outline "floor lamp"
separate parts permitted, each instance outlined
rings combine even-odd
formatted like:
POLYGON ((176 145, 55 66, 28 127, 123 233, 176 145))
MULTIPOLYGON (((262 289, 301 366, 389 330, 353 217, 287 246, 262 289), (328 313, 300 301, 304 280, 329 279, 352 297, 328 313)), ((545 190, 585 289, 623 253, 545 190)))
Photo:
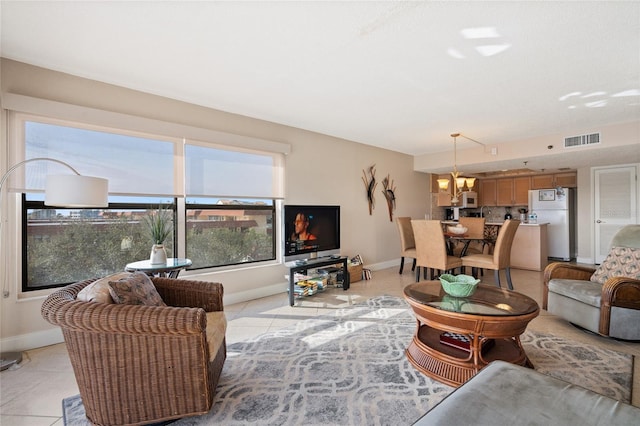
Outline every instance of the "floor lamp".
MULTIPOLYGON (((99 208, 108 206, 108 181, 102 178, 83 176, 69 164, 56 159, 44 157, 38 157, 22 161, 9 168, 0 181, 0 202, 2 198, 2 192, 4 184, 12 172, 21 166, 31 162, 40 161, 48 161, 60 164, 70 169, 75 174, 57 175, 47 176, 45 184, 45 205, 71 208, 92 207, 99 208)), ((7 352, 0 354, 0 371, 4 370, 22 362, 22 352, 7 352)), ((2 216, 2 210, 0 206, 0 258, 6 271, 6 265, 3 248, 4 238, 2 229, 4 220, 2 216)), ((2 297, 7 298, 10 293, 3 282, 2 297)))

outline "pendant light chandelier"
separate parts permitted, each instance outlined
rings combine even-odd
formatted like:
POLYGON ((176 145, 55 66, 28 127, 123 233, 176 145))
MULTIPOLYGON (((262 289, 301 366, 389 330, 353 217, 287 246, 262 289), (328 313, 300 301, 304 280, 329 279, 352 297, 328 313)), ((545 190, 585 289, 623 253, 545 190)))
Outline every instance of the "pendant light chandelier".
MULTIPOLYGON (((451 201, 453 205, 457 204, 460 200, 461 193, 462 193, 466 184, 467 189, 468 191, 474 186, 476 178, 474 177, 464 177, 459 175, 462 173, 457 170, 457 138, 462 137, 484 146, 482 143, 458 133, 453 133, 450 135, 453 139, 454 147, 454 161, 453 170, 451 174, 453 182, 453 189, 451 201)), ((449 179, 438 179, 439 190, 448 191, 449 179)))

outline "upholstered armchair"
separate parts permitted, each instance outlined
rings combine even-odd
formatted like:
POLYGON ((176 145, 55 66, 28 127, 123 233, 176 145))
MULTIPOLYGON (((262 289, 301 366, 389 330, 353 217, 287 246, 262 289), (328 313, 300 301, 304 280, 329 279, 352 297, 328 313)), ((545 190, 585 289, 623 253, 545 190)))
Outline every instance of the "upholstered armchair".
POLYGON ((163 278, 150 278, 166 307, 77 300, 78 293, 96 280, 90 280, 70 285, 52 293, 43 304, 41 312, 46 321, 61 327, 87 416, 96 425, 123 425, 152 423, 209 412, 226 356, 225 336, 226 324, 223 309, 223 286, 219 283, 163 278))
POLYGON ((564 263, 553 263, 547 266, 544 273, 543 309, 587 330, 606 336, 627 340, 640 340, 640 225, 627 225, 618 231, 613 237, 610 251, 606 259, 597 269, 564 263))

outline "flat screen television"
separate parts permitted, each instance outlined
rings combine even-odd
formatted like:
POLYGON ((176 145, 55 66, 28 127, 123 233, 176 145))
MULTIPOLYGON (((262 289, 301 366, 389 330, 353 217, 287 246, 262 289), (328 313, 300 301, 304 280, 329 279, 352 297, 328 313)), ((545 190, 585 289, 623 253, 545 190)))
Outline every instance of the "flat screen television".
POLYGON ((306 253, 310 257, 315 257, 325 255, 337 254, 340 248, 340 206, 318 205, 284 205, 284 254, 289 260, 303 258, 306 253))

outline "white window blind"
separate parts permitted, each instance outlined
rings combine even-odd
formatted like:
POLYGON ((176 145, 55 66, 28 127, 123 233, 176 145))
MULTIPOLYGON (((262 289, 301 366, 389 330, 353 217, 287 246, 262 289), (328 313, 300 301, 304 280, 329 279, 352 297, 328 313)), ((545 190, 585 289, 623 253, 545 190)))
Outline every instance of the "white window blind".
MULTIPOLYGON (((21 120, 21 130, 24 134, 24 159, 44 157, 57 159, 69 164, 82 175, 103 177, 109 180, 109 193, 124 195, 177 195, 175 180, 174 159, 176 146, 179 146, 179 141, 169 141, 109 132, 105 130, 93 130, 78 128, 51 122, 33 121, 26 118, 21 120)), ((19 177, 12 180, 11 186, 12 190, 32 192, 44 190, 46 175, 72 173, 65 167, 52 162, 32 162, 25 165, 24 181, 19 177)))
POLYGON ((185 175, 186 195, 192 197, 208 196, 219 197, 260 198, 279 199, 283 198, 283 154, 233 149, 224 149, 219 146, 214 147, 200 143, 188 142, 185 147, 185 175))

